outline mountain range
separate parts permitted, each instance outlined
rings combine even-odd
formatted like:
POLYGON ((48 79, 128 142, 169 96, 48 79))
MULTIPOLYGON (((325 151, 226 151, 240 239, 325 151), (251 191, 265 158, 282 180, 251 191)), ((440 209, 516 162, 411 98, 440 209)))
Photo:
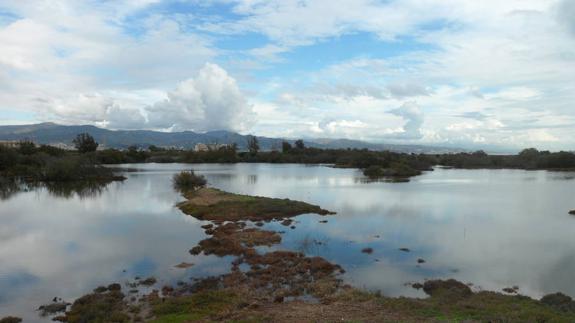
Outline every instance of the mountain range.
MULTIPOLYGON (((124 149, 130 146, 146 147, 153 145, 160 147, 172 147, 188 149, 193 148, 197 143, 214 144, 229 144, 236 143, 241 151, 246 149, 248 136, 233 132, 223 130, 198 133, 190 131, 176 132, 163 132, 147 130, 109 130, 90 125, 61 125, 53 123, 39 123, 41 124, 0 126, 0 140, 11 141, 30 140, 38 144, 47 144, 61 146, 72 146, 72 141, 79 133, 87 133, 94 137, 103 147, 124 149)), ((444 153, 465 151, 463 149, 418 145, 404 145, 372 143, 358 140, 342 139, 312 138, 304 140, 306 146, 319 148, 340 149, 352 148, 375 150, 388 150, 397 152, 418 153, 444 153)), ((261 149, 265 150, 280 149, 283 141, 294 143, 294 139, 273 138, 257 136, 261 149)))

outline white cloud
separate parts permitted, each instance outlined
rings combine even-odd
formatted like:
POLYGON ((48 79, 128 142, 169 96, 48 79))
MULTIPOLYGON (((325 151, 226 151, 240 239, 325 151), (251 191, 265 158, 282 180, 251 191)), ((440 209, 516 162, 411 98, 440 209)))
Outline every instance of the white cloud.
POLYGON ((325 120, 317 124, 317 127, 314 127, 315 132, 321 135, 334 135, 346 138, 352 138, 356 137, 361 136, 364 131, 370 128, 370 126, 360 120, 325 120))
POLYGON ((421 130, 424 120, 424 115, 418 105, 414 102, 406 102, 398 108, 389 111, 389 113, 402 117, 405 121, 402 132, 395 135, 395 137, 403 139, 419 139, 423 137, 421 130))
POLYGON ((118 1, 102 3, 60 0, 56 1, 5 1, 0 4, 0 8, 19 17, 5 25, 0 25, 0 42, 2 46, 0 53, 0 102, 12 108, 31 109, 36 99, 51 100, 74 96, 80 93, 103 93, 114 91, 139 91, 147 89, 166 89, 195 72, 217 54, 208 39, 183 30, 176 20, 152 17, 135 21, 128 26, 136 31, 127 30, 122 17, 145 7, 155 1, 118 1), (4 81, 4 74, 10 75, 10 82, 4 81))
POLYGON ((228 130, 243 131, 251 127, 254 121, 254 115, 253 111, 233 78, 229 76, 225 70, 214 64, 206 64, 199 72, 196 77, 180 83, 175 90, 168 92, 166 99, 146 108, 150 126, 154 128, 168 128, 180 130, 188 130, 203 131, 216 129, 221 130, 228 130))
POLYGON ((512 88, 507 88, 492 94, 488 94, 484 96, 487 99, 499 99, 515 101, 521 101, 533 99, 538 97, 542 94, 535 89, 526 87, 510 87, 512 88))
POLYGON ((575 38, 575 19, 572 18, 575 17, 575 3, 571 0, 562 0, 557 7, 558 16, 561 23, 566 27, 567 31, 571 33, 575 38))
POLYGON ((389 141, 390 137, 383 132, 372 132, 376 125, 388 130, 395 128, 391 123, 401 121, 382 117, 381 110, 402 104, 401 99, 414 95, 419 106, 426 111, 425 124, 414 122, 405 125, 417 135, 395 140, 430 143, 452 142, 464 146, 468 143, 484 143, 488 145, 505 145, 517 148, 536 141, 532 131, 542 131, 558 140, 539 140, 543 147, 554 148, 575 145, 575 127, 572 103, 575 99, 575 80, 572 75, 575 68, 575 45, 572 1, 482 1, 414 1, 388 3, 356 2, 348 9, 349 2, 341 3, 344 10, 320 8, 321 4, 302 2, 278 5, 275 11, 268 9, 277 5, 272 1, 242 3, 245 19, 239 22, 246 28, 254 26, 257 19, 270 24, 261 31, 280 43, 295 46, 355 32, 366 31, 380 35, 392 35, 384 40, 407 36, 431 47, 416 50, 380 59, 373 53, 333 64, 318 71, 297 75, 297 79, 313 80, 314 85, 289 83, 277 91, 285 98, 289 92, 291 97, 297 100, 297 105, 286 103, 285 111, 293 111, 293 116, 300 116, 303 109, 311 112, 301 120, 360 120, 368 125, 358 136, 378 141, 389 141), (388 18, 385 13, 397 13, 396 18, 404 21, 387 28, 372 21, 369 17, 376 16, 383 22, 388 18), (362 91, 358 89, 387 89, 390 95, 387 100, 373 91, 362 91), (312 19, 306 22, 298 19, 313 11, 321 17, 320 21, 312 19), (298 18, 281 20, 288 12, 297 13, 298 18), (461 121, 461 117, 474 118, 478 121, 461 121), (338 88, 339 83, 354 91, 338 88), (363 12, 360 19, 355 15, 359 10, 363 12), (464 116, 471 111, 476 114, 464 116), (423 24, 429 28, 420 29, 423 24))
POLYGON ((48 120, 64 124, 93 124, 114 129, 138 129, 146 126, 146 120, 139 109, 121 107, 118 102, 112 98, 95 93, 97 94, 81 94, 61 99, 39 101, 38 103, 42 108, 45 120, 48 120))
POLYGON ((429 90, 424 86, 420 84, 413 82, 408 82, 404 83, 392 83, 387 86, 388 91, 395 97, 400 98, 414 97, 421 96, 426 96, 430 95, 429 90))
POLYGON ((115 129, 139 129, 146 128, 147 126, 145 117, 139 109, 134 109, 122 108, 116 105, 114 105, 107 109, 107 115, 106 122, 104 126, 108 128, 115 129))
POLYGON ((162 0, 80 1, 72 0, 35 1, 4 0, 0 8, 15 16, 0 23, 0 110, 35 112, 42 121, 48 118, 69 123, 94 123, 112 128, 135 127, 206 130, 218 128, 244 130, 254 124, 254 114, 258 120, 255 131, 265 135, 298 137, 313 133, 334 137, 340 136, 401 143, 478 143, 520 146, 538 139, 548 147, 571 147, 575 142, 575 117, 572 104, 575 100, 575 40, 574 5, 572 0, 515 0, 503 1, 416 0, 394 1, 344 0, 334 4, 326 1, 290 0, 221 0, 226 4, 216 9, 232 7, 233 14, 217 12, 204 17, 195 12, 167 12, 150 9, 162 0), (384 42, 366 52, 347 50, 323 57, 330 41, 346 41, 347 36, 368 34, 376 41, 384 42), (315 43, 325 51, 301 63, 297 50, 307 45, 306 53, 316 54, 315 43), (417 100, 418 113, 399 107, 408 99, 417 100), (241 49, 230 49, 252 33, 259 36, 240 45, 241 49), (206 62, 217 62, 233 75, 215 67, 204 67, 206 62), (226 49, 218 49, 220 37, 225 41, 231 40, 226 49), (198 76, 181 83, 201 70, 198 76))
POLYGON ((215 130, 225 130, 244 131, 249 129, 255 121, 255 115, 251 106, 247 101, 234 79, 223 69, 217 65, 208 63, 200 69, 195 78, 191 78, 182 82, 173 90, 162 93, 164 98, 151 105, 145 106, 141 97, 151 100, 159 96, 154 92, 130 94, 110 92, 105 94, 97 93, 82 93, 68 96, 37 98, 34 102, 36 109, 42 116, 43 120, 48 120, 64 124, 91 124, 114 129, 157 129, 202 131, 215 130))

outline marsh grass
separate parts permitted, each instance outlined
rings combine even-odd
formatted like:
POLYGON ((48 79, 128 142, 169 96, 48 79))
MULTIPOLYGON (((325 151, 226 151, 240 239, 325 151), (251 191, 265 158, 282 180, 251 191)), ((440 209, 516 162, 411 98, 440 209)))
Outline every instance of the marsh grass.
POLYGON ((333 214, 332 212, 325 210, 318 206, 294 200, 242 195, 230 193, 211 188, 204 188, 199 190, 190 192, 186 195, 188 201, 179 204, 178 207, 185 213, 203 220, 223 220, 228 221, 247 220, 260 221, 265 220, 282 219, 308 213, 313 213, 322 215, 333 214))
POLYGON ((223 291, 205 291, 193 295, 174 298, 160 299, 156 299, 151 302, 152 308, 152 312, 156 317, 153 323, 184 322, 208 320, 216 315, 220 315, 226 312, 227 309, 232 309, 236 307, 240 300, 234 293, 223 291))

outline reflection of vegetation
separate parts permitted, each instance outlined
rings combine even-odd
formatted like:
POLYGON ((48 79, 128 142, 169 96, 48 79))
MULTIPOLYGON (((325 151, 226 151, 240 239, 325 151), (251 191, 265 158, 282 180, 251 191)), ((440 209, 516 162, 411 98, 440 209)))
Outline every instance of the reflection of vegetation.
POLYGON ((49 182, 44 184, 49 193, 57 197, 70 198, 76 195, 81 198, 85 198, 97 196, 101 194, 106 188, 110 181, 74 181, 72 182, 49 182))
POLYGON ((75 195, 81 198, 85 198, 100 195, 111 181, 80 181, 58 182, 27 182, 15 179, 0 178, 0 199, 5 200, 10 198, 20 192, 26 192, 32 190, 45 188, 52 196, 63 198, 71 198, 75 195))
POLYGON ((17 193, 22 191, 21 186, 16 180, 2 177, 0 177, 0 200, 6 200, 8 199, 17 193))
POLYGON ((326 240, 321 240, 313 238, 308 235, 306 235, 306 236, 297 242, 297 246, 296 250, 302 253, 307 254, 311 254, 316 255, 320 254, 320 250, 323 248, 326 248, 328 244, 326 240))
POLYGON ((8 148, 0 146, 0 199, 7 199, 19 192, 45 187, 54 196, 69 198, 75 194, 81 197, 85 197, 100 194, 106 185, 114 180, 123 179, 123 177, 115 176, 113 170, 101 166, 94 162, 94 157, 88 154, 82 155, 49 146, 37 146, 33 143, 28 141, 22 141, 17 148, 8 148))

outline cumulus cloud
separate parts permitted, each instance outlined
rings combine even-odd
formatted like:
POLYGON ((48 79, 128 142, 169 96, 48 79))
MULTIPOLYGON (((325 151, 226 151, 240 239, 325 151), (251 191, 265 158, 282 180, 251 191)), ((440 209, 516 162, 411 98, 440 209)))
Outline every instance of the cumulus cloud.
POLYGON ((65 124, 92 124, 113 129, 155 129, 204 131, 215 130, 222 130, 245 131, 254 124, 255 116, 252 107, 247 101, 234 79, 223 69, 217 65, 208 63, 200 69, 196 76, 179 83, 175 89, 164 94, 166 98, 146 106, 141 106, 125 97, 115 98, 113 94, 107 95, 99 93, 83 93, 55 98, 49 97, 36 97, 35 103, 44 120, 49 120, 65 124))
POLYGON ((174 90, 167 93, 167 98, 146 108, 150 128, 168 128, 178 130, 192 130, 197 131, 216 130, 229 130, 240 131, 248 129, 254 122, 254 114, 252 108, 240 90, 235 80, 223 69, 217 65, 208 63, 199 72, 196 77, 182 82, 174 90))
POLYGON ((403 126, 403 131, 394 135, 394 137, 402 139, 421 139, 423 136, 421 129, 424 122, 424 115, 418 105, 414 102, 406 102, 398 108, 389 111, 391 114, 402 117, 405 121, 405 123, 403 126))
POLYGON ((131 108, 123 108, 112 98, 96 93, 94 94, 80 94, 68 97, 56 99, 43 99, 39 98, 36 102, 43 107, 42 111, 46 119, 65 124, 93 124, 114 129, 137 129, 145 126, 146 120, 140 110, 131 108))
POLYGON ((48 112, 52 114, 58 121, 65 123, 72 123, 74 122, 89 123, 101 122, 105 120, 107 110, 114 105, 114 101, 110 98, 96 94, 79 94, 77 95, 61 99, 49 100, 38 100, 41 102, 45 102, 48 106, 48 112))
POLYGON ((132 109, 122 108, 116 105, 114 105, 107 109, 107 116, 105 124, 106 128, 117 129, 141 129, 146 127, 146 118, 139 109, 132 109))

